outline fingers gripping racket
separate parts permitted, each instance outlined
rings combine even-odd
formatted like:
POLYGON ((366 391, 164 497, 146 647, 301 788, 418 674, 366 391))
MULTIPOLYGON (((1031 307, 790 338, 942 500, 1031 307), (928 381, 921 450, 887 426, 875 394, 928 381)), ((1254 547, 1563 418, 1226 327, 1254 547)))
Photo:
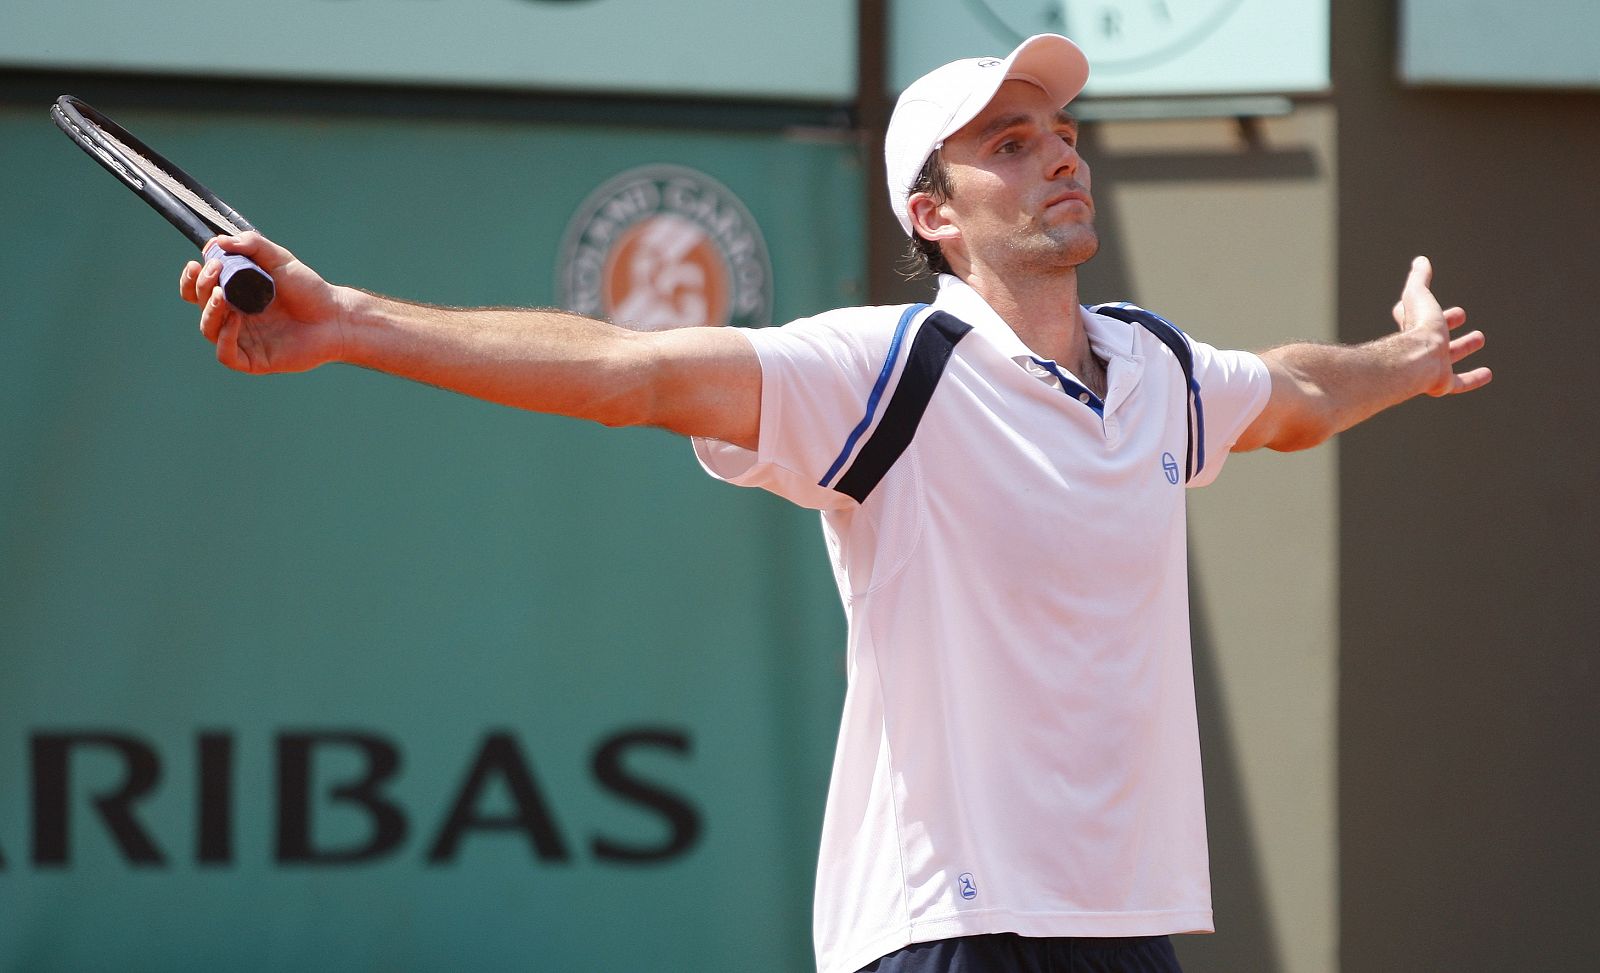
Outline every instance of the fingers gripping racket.
POLYGON ((247 256, 225 252, 215 244, 207 248, 207 241, 220 234, 236 235, 255 227, 200 183, 91 106, 71 96, 62 95, 51 108, 52 121, 83 150, 124 183, 205 252, 205 258, 222 260, 220 284, 228 301, 240 311, 252 314, 265 310, 276 294, 272 278, 247 256))

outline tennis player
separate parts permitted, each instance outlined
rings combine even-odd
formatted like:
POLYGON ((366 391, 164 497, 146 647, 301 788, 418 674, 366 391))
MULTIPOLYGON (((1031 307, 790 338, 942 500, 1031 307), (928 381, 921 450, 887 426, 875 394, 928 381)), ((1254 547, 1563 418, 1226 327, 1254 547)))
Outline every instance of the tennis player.
POLYGON ((711 474, 819 509, 849 621, 849 680, 817 872, 814 931, 820 972, 1177 971, 1170 935, 1213 929, 1189 640, 1183 488, 1212 482, 1232 450, 1306 448, 1413 396, 1462 394, 1490 382, 1488 369, 1455 370, 1485 343, 1479 331, 1451 337, 1466 315, 1435 300, 1428 260, 1413 261, 1395 308, 1395 331, 1355 346, 1291 344, 1257 354, 1217 349, 1130 305, 1081 305, 1077 270, 1098 248, 1090 173, 1067 105, 1082 89, 1089 67, 1071 40, 1041 34, 1004 57, 955 61, 916 81, 900 99, 886 135, 890 201, 918 256, 941 275, 933 306, 845 308, 762 331, 705 328, 643 334, 558 311, 430 308, 327 283, 283 248, 253 233, 220 240, 224 249, 250 255, 277 279, 278 300, 261 316, 240 316, 220 299, 215 262, 186 265, 179 285, 224 366, 261 374, 350 362, 520 408, 683 433, 711 474))

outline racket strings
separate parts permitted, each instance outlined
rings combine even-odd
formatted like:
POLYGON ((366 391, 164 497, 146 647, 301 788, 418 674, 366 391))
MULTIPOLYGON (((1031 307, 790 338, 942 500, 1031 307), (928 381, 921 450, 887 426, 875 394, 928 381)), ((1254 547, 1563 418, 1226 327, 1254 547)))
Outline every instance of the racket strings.
POLYGON ((157 182, 220 232, 235 234, 242 233, 243 229, 180 181, 140 153, 125 144, 110 133, 97 125, 93 126, 100 136, 110 143, 149 178, 157 182))

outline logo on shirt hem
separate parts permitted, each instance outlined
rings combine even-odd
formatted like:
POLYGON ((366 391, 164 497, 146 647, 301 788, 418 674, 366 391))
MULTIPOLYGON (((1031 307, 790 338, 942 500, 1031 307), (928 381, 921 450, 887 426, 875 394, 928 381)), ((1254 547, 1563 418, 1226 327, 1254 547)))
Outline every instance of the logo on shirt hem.
POLYGON ((966 900, 970 900, 975 899, 978 893, 973 874, 969 872, 964 872, 958 878, 958 886, 961 897, 966 900))

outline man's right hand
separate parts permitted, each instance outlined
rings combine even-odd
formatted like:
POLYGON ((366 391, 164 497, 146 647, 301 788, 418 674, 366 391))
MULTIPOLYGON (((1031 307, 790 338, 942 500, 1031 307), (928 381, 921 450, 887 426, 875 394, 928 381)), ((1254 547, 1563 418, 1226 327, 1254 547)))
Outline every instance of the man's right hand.
POLYGON ((218 284, 221 261, 189 262, 180 275, 180 296, 201 308, 200 331, 216 348, 217 360, 229 368, 250 373, 291 372, 308 370, 343 357, 348 298, 346 290, 334 287, 284 249, 254 231, 236 236, 220 236, 214 240, 224 251, 248 255, 274 279, 276 299, 260 314, 246 315, 227 303, 218 284))

